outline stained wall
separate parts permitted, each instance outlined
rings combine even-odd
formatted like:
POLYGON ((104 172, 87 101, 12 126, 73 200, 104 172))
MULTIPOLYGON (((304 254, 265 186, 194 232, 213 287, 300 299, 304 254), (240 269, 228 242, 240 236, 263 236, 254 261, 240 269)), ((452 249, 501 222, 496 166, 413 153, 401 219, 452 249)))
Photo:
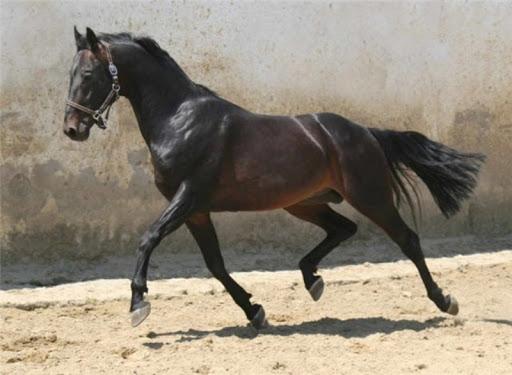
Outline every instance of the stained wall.
MULTIPOLYGON (((331 111, 344 115, 362 124, 397 129, 414 129, 460 150, 484 152, 488 157, 475 195, 455 218, 445 221, 425 194, 420 232, 425 238, 468 235, 497 236, 512 232, 512 21, 512 3, 413 2, 391 3, 310 1, 306 2, 163 1, 141 2, 1 1, 0 190, 2 262, 54 260, 58 258, 97 259, 105 255, 133 253, 139 235, 167 204, 153 185, 149 157, 127 100, 117 103, 108 130, 94 129, 88 143, 73 143, 62 134, 63 112, 68 83, 68 73, 75 50, 72 25, 107 32, 125 31, 152 36, 165 48, 194 80, 203 83, 229 99, 253 111, 280 114, 331 111)), ((223 245, 247 251, 283 248, 305 250, 320 233, 280 212, 264 213, 216 214, 214 218, 223 245)), ((371 240, 381 235, 378 229, 343 204, 337 209, 356 219, 360 226, 359 240, 371 240)), ((194 245, 183 228, 164 243, 170 251, 193 251, 194 245)))

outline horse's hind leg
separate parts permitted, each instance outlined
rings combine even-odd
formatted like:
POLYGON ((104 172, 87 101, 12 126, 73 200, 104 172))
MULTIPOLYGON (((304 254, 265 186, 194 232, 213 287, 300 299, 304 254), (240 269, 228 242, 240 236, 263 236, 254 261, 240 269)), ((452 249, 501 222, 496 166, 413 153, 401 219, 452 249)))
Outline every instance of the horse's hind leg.
POLYGON ((220 281, 236 303, 240 306, 254 327, 258 329, 264 328, 267 324, 263 307, 257 304, 252 305, 250 301, 251 295, 244 290, 229 274, 226 269, 224 263, 220 250, 216 233, 208 213, 202 213, 193 215, 187 219, 186 224, 197 243, 201 251, 208 269, 209 269, 213 276, 220 281))
POLYGON ((340 137, 340 133, 334 133, 333 138, 340 144, 337 148, 339 165, 335 167, 335 175, 340 174, 336 190, 348 203, 383 229, 400 248, 405 255, 414 263, 420 275, 426 289, 428 297, 436 304, 441 311, 456 314, 459 310, 455 299, 443 295, 442 291, 435 282, 426 264, 417 234, 408 227, 401 217, 395 205, 393 197, 393 180, 387 159, 380 145, 370 133, 362 128, 352 126, 350 136, 345 139, 340 137))
POLYGON ((427 292, 428 297, 434 302, 441 311, 456 315, 458 312, 458 305, 456 300, 448 295, 444 296, 442 291, 433 279, 425 261, 424 255, 421 248, 419 239, 416 233, 407 226, 396 209, 391 198, 384 200, 378 205, 366 205, 360 201, 354 201, 353 197, 345 196, 348 202, 382 228, 401 249, 404 254, 413 262, 418 270, 427 292))
POLYGON ((307 255, 302 258, 299 264, 303 277, 305 286, 314 300, 317 301, 322 295, 324 286, 322 278, 316 274, 318 263, 328 254, 342 241, 346 240, 356 233, 357 229, 356 224, 333 210, 326 204, 320 204, 316 205, 296 205, 285 208, 289 213, 298 218, 316 225, 323 229, 327 235, 325 239, 311 251, 307 255))

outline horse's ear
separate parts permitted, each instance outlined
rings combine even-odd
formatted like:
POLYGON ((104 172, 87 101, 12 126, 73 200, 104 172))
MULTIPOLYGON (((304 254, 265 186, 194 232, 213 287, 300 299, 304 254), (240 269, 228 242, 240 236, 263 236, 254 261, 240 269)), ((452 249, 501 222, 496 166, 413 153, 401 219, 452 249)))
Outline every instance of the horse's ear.
POLYGON ((99 49, 99 41, 96 35, 93 30, 88 27, 86 29, 86 35, 87 41, 92 52, 97 52, 99 49))
POLYGON ((77 50, 78 51, 82 50, 87 48, 87 41, 84 37, 84 36, 79 33, 75 25, 74 27, 74 33, 77 50))

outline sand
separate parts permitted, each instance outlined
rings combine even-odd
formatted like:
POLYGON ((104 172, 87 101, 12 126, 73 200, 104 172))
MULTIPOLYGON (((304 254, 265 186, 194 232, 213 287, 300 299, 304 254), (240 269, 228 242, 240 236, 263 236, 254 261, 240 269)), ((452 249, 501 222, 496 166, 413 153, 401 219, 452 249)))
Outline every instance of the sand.
POLYGON ((226 374, 371 374, 382 373, 405 374, 512 374, 512 250, 428 260, 437 281, 458 299, 461 311, 457 318, 438 312, 427 298, 414 268, 406 261, 345 266, 322 270, 327 289, 319 302, 313 302, 303 287, 298 271, 256 272, 238 272, 233 275, 254 296, 253 300, 264 305, 271 326, 259 332, 248 326, 243 314, 216 280, 209 278, 185 278, 153 281, 149 286, 153 312, 140 327, 130 328, 128 313, 129 281, 125 279, 113 280, 98 280, 48 287, 0 291, 1 344, 0 367, 5 374, 226 374))

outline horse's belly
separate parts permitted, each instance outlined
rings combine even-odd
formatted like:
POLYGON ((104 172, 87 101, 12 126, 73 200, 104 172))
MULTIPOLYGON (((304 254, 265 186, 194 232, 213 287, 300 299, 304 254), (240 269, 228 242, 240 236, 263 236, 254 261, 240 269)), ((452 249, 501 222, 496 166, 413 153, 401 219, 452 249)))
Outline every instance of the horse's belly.
POLYGON ((224 167, 217 186, 212 195, 209 208, 213 211, 239 211, 268 210, 287 207, 305 199, 324 189, 329 186, 329 174, 327 161, 323 153, 307 150, 311 152, 290 157, 272 157, 271 151, 259 160, 242 157, 233 163, 228 163, 224 167))
POLYGON ((210 202, 210 211, 248 211, 269 210, 281 208, 290 206, 311 196, 325 188, 321 180, 313 181, 302 186, 288 186, 285 182, 274 176, 266 176, 261 179, 253 181, 248 184, 243 184, 228 186, 223 186, 215 191, 210 202))

